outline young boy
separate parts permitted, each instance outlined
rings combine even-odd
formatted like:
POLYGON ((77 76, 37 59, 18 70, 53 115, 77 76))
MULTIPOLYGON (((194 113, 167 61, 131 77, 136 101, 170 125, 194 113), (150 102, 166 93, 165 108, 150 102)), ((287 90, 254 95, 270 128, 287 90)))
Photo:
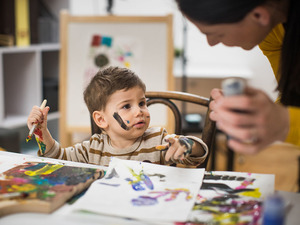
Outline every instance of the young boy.
POLYGON ((108 166, 111 157, 117 157, 122 159, 144 161, 164 165, 176 163, 180 163, 189 166, 197 166, 204 162, 208 152, 208 148, 202 140, 196 137, 191 136, 187 137, 174 135, 168 135, 165 129, 157 127, 149 128, 150 116, 146 103, 145 93, 146 89, 145 85, 138 76, 131 71, 125 68, 113 67, 101 70, 93 77, 84 92, 84 100, 94 121, 101 130, 101 134, 94 134, 89 141, 85 141, 63 149, 52 137, 47 128, 47 118, 49 107, 45 107, 42 111, 38 106, 34 106, 28 118, 27 125, 30 130, 34 123, 38 123, 37 127, 34 133, 36 137, 39 147, 38 155, 48 157, 86 163, 108 166))

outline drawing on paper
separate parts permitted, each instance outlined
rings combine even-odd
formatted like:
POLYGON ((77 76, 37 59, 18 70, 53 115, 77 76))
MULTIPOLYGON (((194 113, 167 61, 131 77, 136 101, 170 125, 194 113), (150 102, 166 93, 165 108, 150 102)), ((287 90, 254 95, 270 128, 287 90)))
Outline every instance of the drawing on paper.
POLYGON ((205 174, 202 186, 191 214, 190 221, 204 223, 215 223, 220 225, 237 224, 250 225, 260 224, 262 211, 262 204, 265 197, 274 191, 274 175, 241 173, 233 172, 211 172, 205 174))
POLYGON ((145 174, 143 170, 140 170, 139 174, 136 173, 133 169, 128 167, 128 169, 132 175, 133 176, 133 180, 132 178, 125 178, 125 180, 129 182, 133 189, 137 191, 145 190, 146 188, 144 187, 146 187, 151 190, 155 189, 154 188, 154 186, 150 178, 145 174))
POLYGON ((165 191, 152 191, 147 194, 149 195, 138 196, 138 198, 132 199, 132 204, 136 206, 146 206, 158 204, 158 199, 164 197, 164 201, 171 201, 175 200, 178 195, 182 193, 183 194, 187 197, 185 197, 186 201, 188 201, 192 199, 192 197, 189 190, 187 189, 182 188, 179 188, 175 189, 165 189, 165 191), (154 196, 153 197, 149 196, 151 195, 154 194, 154 196))
POLYGON ((102 179, 93 183, 86 193, 73 207, 77 210, 84 210, 97 213, 121 216, 132 218, 171 221, 185 221, 193 206, 201 185, 204 169, 186 169, 159 165, 129 160, 124 160, 113 158, 108 168, 106 176, 102 179), (101 203, 97 200, 101 199, 101 203), (172 209, 170 211, 165 209, 172 209))

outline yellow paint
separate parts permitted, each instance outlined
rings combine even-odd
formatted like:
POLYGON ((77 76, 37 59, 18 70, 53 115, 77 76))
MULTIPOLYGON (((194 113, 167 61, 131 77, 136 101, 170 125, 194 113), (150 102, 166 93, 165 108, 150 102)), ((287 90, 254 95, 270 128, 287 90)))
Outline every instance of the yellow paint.
POLYGON ((35 190, 36 188, 36 186, 32 184, 25 184, 21 185, 12 185, 11 188, 8 189, 9 192, 30 192, 35 190))
POLYGON ((226 225, 236 225, 237 223, 240 224, 245 224, 241 221, 240 220, 240 214, 238 213, 222 213, 214 216, 214 222, 218 222, 215 224, 226 225))
POLYGON ((61 168, 62 167, 64 166, 62 165, 56 164, 58 165, 46 165, 42 168, 38 170, 34 171, 25 171, 24 173, 29 176, 46 175, 50 174, 55 171, 61 168))
POLYGON ((124 62, 124 64, 126 68, 130 68, 131 66, 130 62, 126 62, 128 61, 124 62))
POLYGON ((28 135, 28 138, 27 136, 26 140, 27 144, 31 139, 32 141, 32 137, 28 135))
POLYGON ((246 196, 250 197, 259 198, 261 197, 261 193, 257 187, 256 189, 253 190, 255 191, 248 191, 240 193, 239 195, 246 196))
POLYGON ((157 151, 158 149, 159 151, 167 149, 168 147, 164 145, 159 145, 155 147, 157 151))

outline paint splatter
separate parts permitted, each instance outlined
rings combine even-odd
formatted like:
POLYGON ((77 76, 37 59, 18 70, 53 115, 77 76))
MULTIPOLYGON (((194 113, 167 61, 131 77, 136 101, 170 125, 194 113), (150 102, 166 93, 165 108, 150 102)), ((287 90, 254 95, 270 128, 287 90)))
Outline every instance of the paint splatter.
POLYGON ((256 190, 252 188, 234 189, 223 183, 213 183, 203 182, 201 188, 202 189, 211 190, 215 190, 217 192, 224 192, 229 194, 233 194, 250 191, 254 191, 256 190))
POLYGON ((130 179, 132 178, 126 178, 127 182, 128 180, 129 184, 131 184, 133 189, 137 191, 140 191, 145 190, 145 186, 151 190, 155 189, 154 188, 154 186, 151 180, 148 176, 144 174, 143 170, 141 170, 139 174, 136 174, 133 169, 129 168, 128 168, 130 172, 133 176, 136 179, 134 180, 130 179))
POLYGON ((251 197, 258 198, 260 198, 262 194, 261 193, 258 188, 255 188, 254 191, 250 191, 250 192, 248 191, 240 193, 240 195, 251 197))
POLYGON ((180 194, 184 194, 187 196, 185 197, 186 201, 188 201, 192 199, 192 197, 189 190, 184 188, 178 188, 174 189, 165 189, 165 191, 152 191, 148 193, 150 195, 148 196, 144 195, 134 199, 132 199, 132 204, 136 206, 145 206, 154 205, 158 203, 158 199, 161 198, 165 197, 164 200, 165 201, 171 201, 175 200, 178 196, 180 194), (156 195, 154 196, 149 196, 151 195, 156 195))
POLYGON ((243 189, 250 185, 252 185, 255 180, 256 179, 252 179, 248 178, 246 179, 242 182, 240 186, 239 186, 234 189, 243 189))
POLYGON ((48 164, 46 165, 40 169, 31 171, 32 170, 28 170, 23 173, 29 176, 46 175, 48 175, 59 169, 63 167, 63 165, 52 165, 48 164))
POLYGON ((32 140, 32 136, 28 135, 26 139, 26 142, 30 142, 28 141, 32 140))
POLYGON ((175 189, 166 189, 166 191, 160 192, 158 191, 150 192, 150 194, 155 194, 155 193, 159 194, 158 197, 170 195, 170 197, 165 199, 165 201, 172 201, 176 199, 178 195, 182 193, 186 195, 185 199, 188 201, 188 200, 192 199, 192 197, 189 190, 184 188, 177 188, 175 189))
POLYGON ((248 225, 253 224, 257 224, 261 216, 262 210, 262 201, 252 200, 243 200, 236 196, 227 196, 222 197, 215 197, 209 200, 204 201, 200 203, 195 204, 193 210, 201 210, 203 215, 206 213, 212 214, 212 218, 213 224, 227 225, 232 224, 248 225))
POLYGON ((145 206, 154 205, 158 204, 158 200, 155 198, 147 196, 140 196, 137 198, 132 200, 132 204, 135 206, 145 206))
POLYGON ((99 182, 99 184, 110 186, 114 187, 118 187, 121 185, 119 184, 111 184, 103 182, 99 182))
POLYGON ((222 175, 210 173, 205 173, 204 180, 215 180, 210 183, 204 181, 201 188, 200 194, 197 198, 193 210, 195 212, 193 221, 197 220, 197 222, 207 224, 230 225, 236 224, 239 225, 256 225, 260 224, 262 209, 263 199, 259 199, 262 195, 259 188, 248 188, 252 186, 256 179, 250 178, 251 174, 247 174, 247 176, 235 176, 239 174, 227 175, 222 175), (214 190, 214 194, 210 193, 214 190))
POLYGON ((114 177, 119 178, 119 176, 114 167, 111 172, 109 172, 111 173, 107 175, 105 179, 112 179, 114 177))
POLYGON ((46 145, 37 137, 36 136, 36 140, 40 150, 43 156, 44 152, 45 154, 46 149, 46 145))
POLYGON ((41 129, 37 128, 36 128, 34 132, 35 135, 39 137, 39 140, 40 138, 43 142, 43 134, 41 129))
POLYGON ((159 177, 160 181, 160 182, 164 182, 165 180, 166 175, 162 174, 154 173, 156 174, 146 174, 150 177, 159 177))
POLYGON ((0 181, 0 194, 10 193, 15 192, 20 192, 29 194, 29 199, 33 199, 45 200, 50 201, 61 197, 64 193, 68 193, 73 190, 75 186, 81 183, 85 183, 87 180, 92 179, 92 180, 103 176, 103 172, 96 169, 65 166, 58 164, 45 163, 35 162, 28 162, 21 165, 19 165, 3 173, 3 177, 0 181))

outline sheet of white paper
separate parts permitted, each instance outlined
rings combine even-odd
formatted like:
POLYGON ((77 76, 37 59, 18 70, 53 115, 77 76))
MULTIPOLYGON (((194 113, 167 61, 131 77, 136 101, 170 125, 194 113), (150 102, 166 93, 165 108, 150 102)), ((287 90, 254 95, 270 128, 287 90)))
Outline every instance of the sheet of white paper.
POLYGON ((95 181, 88 190, 73 206, 75 210, 84 210, 96 213, 146 220, 157 221, 186 221, 193 206, 201 185, 204 173, 204 169, 192 169, 178 168, 134 161, 124 160, 113 158, 110 164, 105 177, 103 179, 95 181))

